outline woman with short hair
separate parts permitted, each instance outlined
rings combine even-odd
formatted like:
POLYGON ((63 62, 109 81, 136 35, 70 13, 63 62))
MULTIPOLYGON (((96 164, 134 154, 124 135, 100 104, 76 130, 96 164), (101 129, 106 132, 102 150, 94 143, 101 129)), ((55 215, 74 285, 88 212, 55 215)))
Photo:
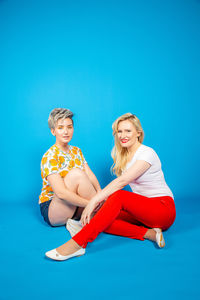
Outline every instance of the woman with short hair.
POLYGON ((71 240, 57 248, 47 252, 46 256, 54 260, 65 260, 77 256, 83 255, 88 242, 92 242, 102 231, 135 239, 143 240, 148 239, 156 243, 159 248, 163 248, 165 243, 162 231, 167 229, 173 224, 176 214, 174 201, 172 193, 165 181, 159 157, 153 149, 142 144, 144 135, 142 127, 138 118, 131 113, 127 113, 118 118, 113 125, 113 134, 115 138, 115 145, 112 154, 114 161, 113 170, 118 177, 95 195, 87 205, 82 214, 81 220, 84 227, 82 228, 77 223, 77 234, 74 235, 71 240), (94 210, 105 201, 103 205, 93 218, 91 218, 94 210), (120 190, 129 184, 133 192, 120 190), (126 214, 124 218, 119 217, 122 213, 126 214))
POLYGON ((73 120, 73 114, 70 110, 62 108, 54 108, 49 115, 48 124, 51 132, 56 139, 55 143, 43 156, 41 163, 41 174, 43 181, 43 185, 39 200, 41 213, 45 221, 52 226, 56 226, 65 225, 69 218, 79 219, 81 215, 83 208, 87 205, 89 201, 97 192, 101 190, 99 183, 96 177, 89 167, 80 149, 69 144, 73 136, 74 129, 73 120))

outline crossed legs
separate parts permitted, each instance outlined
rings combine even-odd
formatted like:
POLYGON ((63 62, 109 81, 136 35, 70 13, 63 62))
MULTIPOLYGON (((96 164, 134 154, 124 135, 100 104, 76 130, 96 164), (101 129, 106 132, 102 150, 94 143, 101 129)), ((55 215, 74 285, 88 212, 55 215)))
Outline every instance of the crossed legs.
POLYGON ((100 232, 104 231, 113 234, 117 234, 121 229, 121 235, 131 238, 140 239, 140 240, 149 239, 156 242, 156 231, 151 228, 158 227, 164 229, 168 228, 173 224, 175 217, 175 208, 173 200, 171 197, 159 197, 150 199, 146 197, 125 191, 118 191, 109 197, 103 206, 95 216, 91 219, 90 223, 84 226, 82 230, 78 233, 68 242, 57 248, 57 251, 62 255, 68 255, 78 250, 82 247, 85 248, 88 242, 92 242, 100 232), (123 210, 124 210, 133 216, 133 224, 118 218, 123 210))

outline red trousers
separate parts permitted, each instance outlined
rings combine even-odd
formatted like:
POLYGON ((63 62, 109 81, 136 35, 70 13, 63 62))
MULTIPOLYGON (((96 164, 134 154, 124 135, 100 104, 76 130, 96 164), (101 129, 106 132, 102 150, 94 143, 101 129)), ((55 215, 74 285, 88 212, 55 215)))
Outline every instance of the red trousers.
POLYGON ((73 237, 74 241, 84 248, 86 247, 88 242, 92 242, 97 237, 99 233, 104 232, 111 234, 118 235, 135 239, 144 240, 144 236, 148 229, 149 228, 160 228, 164 230, 168 229, 174 222, 176 215, 174 200, 170 196, 165 196, 150 198, 127 191, 121 190, 114 193, 109 197, 101 208, 91 220, 89 224, 85 225, 82 230, 73 237))

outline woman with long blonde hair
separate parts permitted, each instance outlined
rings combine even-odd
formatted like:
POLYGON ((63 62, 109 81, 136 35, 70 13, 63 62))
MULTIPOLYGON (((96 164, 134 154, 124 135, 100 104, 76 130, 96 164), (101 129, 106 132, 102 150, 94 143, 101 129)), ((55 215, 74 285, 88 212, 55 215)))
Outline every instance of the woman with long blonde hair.
POLYGON ((143 130, 139 120, 135 115, 128 113, 118 118, 113 124, 113 133, 115 140, 115 145, 112 151, 112 155, 114 162, 112 170, 118 177, 111 182, 102 190, 97 193, 90 201, 82 213, 81 224, 77 222, 77 226, 74 226, 71 240, 57 248, 47 252, 46 256, 54 260, 65 260, 77 256, 83 255, 88 242, 92 242, 102 231, 113 234, 141 240, 148 239, 156 243, 159 248, 163 248, 165 243, 162 231, 167 229, 173 224, 176 214, 174 201, 172 193, 165 181, 159 158, 153 149, 142 144, 144 136, 143 130), (122 190, 128 183, 133 192, 122 190), (102 205, 96 214, 93 213, 102 205))

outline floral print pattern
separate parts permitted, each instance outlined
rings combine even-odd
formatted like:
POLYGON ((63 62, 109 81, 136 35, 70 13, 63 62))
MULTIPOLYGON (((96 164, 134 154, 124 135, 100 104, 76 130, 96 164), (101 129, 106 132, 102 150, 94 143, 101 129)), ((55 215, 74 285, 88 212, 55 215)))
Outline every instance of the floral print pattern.
POLYGON ((54 193, 47 179, 47 176, 53 174, 58 173, 63 179, 67 174, 68 172, 74 168, 78 168, 84 170, 84 164, 87 163, 83 155, 81 150, 77 147, 69 145, 69 150, 67 153, 58 148, 56 145, 54 145, 43 155, 41 163, 41 174, 43 181, 43 185, 41 193, 39 197, 39 203, 42 203, 51 200, 54 194, 54 193))

